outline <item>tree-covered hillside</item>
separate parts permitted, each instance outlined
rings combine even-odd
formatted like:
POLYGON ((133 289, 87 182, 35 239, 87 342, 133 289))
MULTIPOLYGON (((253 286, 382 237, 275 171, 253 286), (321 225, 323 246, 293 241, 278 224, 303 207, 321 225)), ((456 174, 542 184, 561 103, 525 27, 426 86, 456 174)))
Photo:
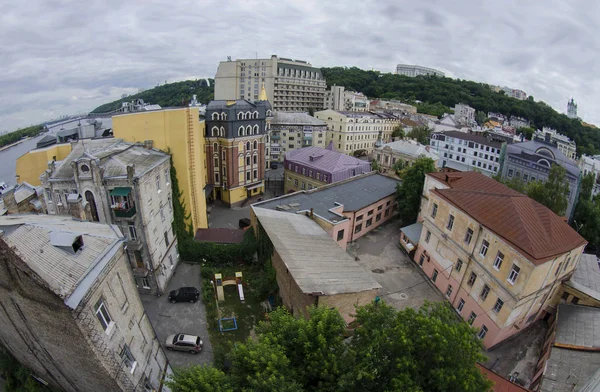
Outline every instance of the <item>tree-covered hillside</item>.
POLYGON ((508 97, 502 93, 493 92, 488 85, 471 81, 437 77, 418 77, 414 78, 392 74, 385 74, 375 71, 367 71, 354 67, 321 68, 328 85, 340 85, 352 90, 359 91, 372 98, 376 97, 386 99, 398 99, 409 103, 417 100, 427 103, 430 107, 438 103, 436 112, 432 113, 437 115, 441 106, 451 108, 457 103, 465 103, 478 110, 486 113, 490 111, 510 115, 514 115, 529 119, 535 127, 541 129, 544 125, 556 129, 576 142, 578 154, 600 154, 600 130, 583 126, 579 121, 557 112, 544 102, 537 102, 531 97, 523 101, 508 97))
POLYGON ((163 107, 168 107, 187 106, 193 94, 196 94, 198 102, 207 103, 213 99, 214 86, 214 80, 209 78, 210 87, 204 78, 199 80, 190 80, 179 82, 171 83, 159 86, 100 106, 94 109, 91 113, 101 113, 110 112, 121 107, 122 102, 129 102, 135 99, 141 98, 146 102, 152 104, 157 104, 163 107))

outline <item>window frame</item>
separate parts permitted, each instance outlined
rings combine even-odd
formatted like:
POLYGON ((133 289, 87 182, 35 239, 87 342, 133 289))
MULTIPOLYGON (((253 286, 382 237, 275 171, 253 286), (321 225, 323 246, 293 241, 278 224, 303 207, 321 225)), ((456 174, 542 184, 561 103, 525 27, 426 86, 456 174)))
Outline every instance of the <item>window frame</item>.
POLYGON ((449 213, 448 221, 446 227, 447 230, 452 231, 454 222, 454 215, 450 214, 449 213))
POLYGON ((435 203, 433 203, 432 211, 431 216, 432 219, 435 219, 436 215, 437 215, 438 205, 435 203))
POLYGON ((498 298, 492 310, 496 313, 499 313, 503 307, 504 303, 504 301, 500 298, 498 298))
POLYGON ((498 271, 499 271, 503 262, 504 257, 505 257, 503 253, 499 251, 498 251, 495 259, 493 264, 493 268, 498 271))
POLYGON ((511 270, 507 279, 508 282, 513 286, 520 273, 520 267, 515 263, 512 264, 511 270), (514 273, 514 278, 513 276, 514 273))
POLYGON ((465 300, 462 298, 461 297, 457 306, 457 309, 458 313, 461 313, 463 309, 465 304, 465 300))
POLYGON ((479 254, 481 257, 485 258, 489 249, 489 243, 487 240, 483 240, 482 243, 479 254), (484 249, 485 247, 485 251, 484 249))
POLYGON ((114 322, 111 317, 103 298, 100 298, 94 306, 94 312, 98 321, 99 321, 104 331, 108 331, 110 327, 114 322))
POLYGON ((464 241, 468 246, 472 240, 472 239, 474 232, 471 228, 467 228, 467 231, 465 235, 464 241))

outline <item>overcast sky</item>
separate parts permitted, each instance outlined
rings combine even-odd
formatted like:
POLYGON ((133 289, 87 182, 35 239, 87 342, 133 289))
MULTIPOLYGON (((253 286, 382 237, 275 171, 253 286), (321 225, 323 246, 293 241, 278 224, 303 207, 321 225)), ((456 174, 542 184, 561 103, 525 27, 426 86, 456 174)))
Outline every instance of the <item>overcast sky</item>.
POLYGON ((268 57, 272 54, 306 60, 317 66, 355 66, 392 73, 398 63, 412 63, 440 69, 449 76, 518 88, 562 112, 566 112, 566 104, 572 95, 579 105, 579 117, 600 125, 600 116, 595 99, 600 95, 598 55, 600 51, 599 2, 591 1, 428 0, 330 1, 303 0, 293 1, 165 1, 107 0, 66 1, 38 0, 16 1, 0 0, 0 130, 4 131, 41 122, 61 115, 89 111, 102 104, 163 82, 193 78, 214 77, 219 61, 234 58, 268 57))

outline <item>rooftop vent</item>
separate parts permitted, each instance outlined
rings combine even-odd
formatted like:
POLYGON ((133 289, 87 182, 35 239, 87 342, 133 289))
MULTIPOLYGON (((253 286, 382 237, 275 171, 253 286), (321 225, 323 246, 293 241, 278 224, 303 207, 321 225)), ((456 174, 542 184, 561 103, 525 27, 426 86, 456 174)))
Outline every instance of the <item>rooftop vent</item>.
POLYGON ((52 245, 64 250, 72 254, 74 254, 84 246, 83 238, 82 235, 66 232, 50 232, 50 242, 52 245))

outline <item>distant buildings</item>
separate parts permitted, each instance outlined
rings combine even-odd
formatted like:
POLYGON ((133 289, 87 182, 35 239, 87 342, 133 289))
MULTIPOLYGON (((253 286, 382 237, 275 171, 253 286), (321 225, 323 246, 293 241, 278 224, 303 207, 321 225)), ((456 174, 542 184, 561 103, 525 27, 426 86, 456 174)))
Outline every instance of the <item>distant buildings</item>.
POLYGON ((526 100, 527 98, 527 94, 523 91, 518 89, 514 89, 506 86, 503 87, 492 85, 490 87, 493 91, 498 92, 502 91, 508 96, 517 99, 522 100, 526 100))
POLYGON ((398 64, 396 68, 396 74, 402 75, 410 77, 414 77, 422 75, 432 75, 442 77, 446 76, 444 73, 435 69, 421 66, 417 65, 398 64))
POLYGON ((492 176, 498 173, 500 169, 500 155, 502 147, 505 142, 503 139, 492 134, 482 135, 478 135, 457 131, 445 131, 447 132, 433 133, 431 136, 431 149, 438 153, 439 159, 438 165, 442 168, 447 168, 459 171, 479 171, 488 176, 492 176))
POLYGON ((146 145, 127 143, 119 139, 100 139, 77 143, 70 154, 59 163, 52 163, 49 168, 41 177, 44 194, 45 208, 50 215, 67 215, 78 219, 117 225, 127 237, 127 256, 140 292, 162 295, 178 261, 177 240, 172 227, 173 213, 169 155, 151 148, 151 143, 146 145))
POLYGON ((594 178, 593 196, 600 194, 600 155, 588 156, 584 154, 580 157, 578 162, 578 166, 582 172, 583 177, 584 176, 589 174, 593 174, 594 178))
POLYGON ((417 109, 415 106, 403 103, 399 101, 389 100, 384 100, 378 99, 370 102, 370 106, 371 110, 378 111, 382 111, 394 113, 411 114, 417 114, 417 109))
POLYGON ((331 86, 329 91, 326 91, 325 95, 324 106, 325 109, 353 111, 359 111, 363 112, 369 110, 370 102, 366 96, 360 92, 348 91, 347 92, 343 86, 331 86))
POLYGON ((425 146, 413 140, 400 140, 385 144, 380 147, 376 147, 373 154, 377 162, 385 169, 392 169, 398 161, 402 162, 405 167, 413 164, 415 160, 421 157, 431 158, 434 162, 437 168, 439 155, 429 145, 425 146))
POLYGON ((547 127, 543 127, 542 131, 538 130, 534 133, 533 138, 536 140, 548 142, 555 144, 558 149, 568 158, 573 161, 577 160, 576 159, 576 143, 566 136, 559 134, 556 130, 547 127))
POLYGON ((115 225, 75 221, 71 218, 42 215, 16 215, 8 217, 0 217, 0 304, 3 310, 0 314, 0 337, 7 349, 39 379, 53 387, 67 392, 84 391, 146 391, 159 390, 167 373, 171 371, 167 359, 144 310, 135 286, 126 251, 126 240, 115 225))
POLYGON ((22 182, 19 184, 3 191, 0 200, 0 215, 10 214, 35 213, 46 213, 45 207, 43 201, 43 188, 39 186, 35 187, 26 182, 22 182))
POLYGON ((475 116, 475 109, 465 104, 460 103, 455 105, 454 110, 454 117, 457 123, 461 125, 468 126, 472 126, 476 125, 475 116))
POLYGON ((587 242, 560 217, 541 204, 479 173, 465 172, 461 173, 427 173, 423 191, 423 202, 419 216, 422 228, 414 259, 434 284, 446 297, 462 318, 475 328, 485 348, 493 347, 544 316, 560 295, 562 281, 568 278, 577 266, 587 242))
POLYGON ((553 144, 536 140, 512 144, 506 147, 501 176, 505 179, 519 178, 525 182, 525 183, 538 180, 545 182, 547 180, 552 164, 560 165, 566 169, 566 178, 569 184, 568 205, 566 216, 571 217, 577 198, 577 194, 579 183, 579 175, 580 171, 574 162, 569 159, 553 144))
POLYGON ((567 115, 569 118, 576 119, 578 118, 577 113, 577 105, 574 101, 572 97, 571 99, 567 105, 567 115))
POLYGON ((326 122, 328 128, 326 144, 333 142, 334 148, 339 152, 346 154, 351 155, 358 151, 363 153, 363 155, 371 154, 379 137, 384 142, 390 142, 394 128, 401 124, 401 118, 390 114, 382 112, 361 112, 328 110, 316 112, 315 117, 326 122))
POLYGON ((327 148, 313 147, 309 147, 291 151, 286 153, 284 167, 284 192, 286 193, 301 190, 309 190, 324 185, 342 181, 355 176, 366 173, 371 171, 371 162, 359 159, 334 151, 331 143, 327 148))
POLYGON ((206 110, 206 162, 208 193, 212 194, 213 199, 220 200, 230 206, 238 206, 246 199, 258 195, 264 191, 265 155, 265 148, 267 131, 266 118, 272 116, 271 107, 263 88, 260 99, 253 103, 242 99, 229 101, 221 100, 210 101, 206 110))
POLYGON ((327 124, 323 121, 304 113, 273 112, 273 117, 270 121, 269 137, 270 143, 267 154, 271 161, 283 162, 286 153, 305 147, 313 146, 318 147, 326 147, 326 138, 327 124))
POLYGON ((323 109, 326 86, 326 82, 323 78, 320 68, 316 68, 306 61, 283 58, 274 55, 270 58, 262 59, 242 59, 220 62, 215 79, 215 100, 236 100, 245 99, 251 102, 258 101, 261 88, 264 84, 265 90, 274 111, 306 112, 310 109, 319 110, 323 109))

